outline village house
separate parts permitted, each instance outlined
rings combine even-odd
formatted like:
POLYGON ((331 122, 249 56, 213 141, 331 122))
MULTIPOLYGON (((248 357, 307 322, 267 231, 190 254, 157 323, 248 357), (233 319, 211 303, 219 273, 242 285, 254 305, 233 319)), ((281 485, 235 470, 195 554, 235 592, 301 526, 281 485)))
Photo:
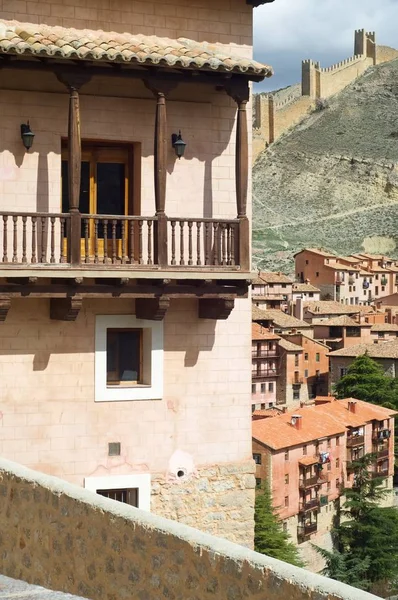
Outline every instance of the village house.
MULTIPOLYGON (((327 395, 329 387, 329 356, 330 349, 328 345, 303 333, 285 333, 283 336, 285 341, 292 343, 302 348, 303 353, 302 358, 302 362, 298 361, 301 368, 298 372, 294 371, 294 380, 303 380, 303 391, 307 387, 305 395, 296 398, 302 402, 306 400, 306 395, 310 401, 319 395, 327 395)), ((295 396, 299 396, 298 392, 295 396)), ((281 353, 282 358, 284 353, 281 353)), ((281 364, 284 364, 282 359, 281 364)))
POLYGON ((296 318, 302 319, 312 325, 316 325, 329 319, 345 315, 349 315, 351 318, 359 320, 359 315, 362 314, 359 306, 349 306, 343 305, 336 301, 330 300, 313 301, 303 302, 299 299, 296 304, 296 309, 295 314, 296 318))
POLYGON ((312 336, 312 328, 310 323, 299 319, 283 311, 275 309, 263 309, 253 305, 252 308, 252 321, 256 322, 275 331, 278 335, 290 332, 299 332, 304 333, 310 337, 312 336))
POLYGON ((370 331, 370 335, 373 341, 377 340, 378 341, 392 341, 398 337, 398 324, 390 323, 377 323, 372 325, 370 331))
MULTIPOLYGON (((322 560, 314 550, 312 544, 330 549, 330 531, 340 507, 340 496, 343 488, 352 485, 353 475, 350 463, 367 453, 375 452, 375 459, 371 469, 372 476, 385 479, 386 489, 391 490, 394 467, 394 417, 397 413, 388 409, 354 399, 336 400, 331 396, 323 398, 314 406, 307 406, 270 418, 252 420, 253 440, 253 455, 256 465, 256 482, 258 490, 267 482, 270 486, 274 505, 283 523, 283 528, 292 536, 293 542, 298 544, 309 569, 317 571, 322 568, 322 560)), ((386 496, 385 504, 393 504, 392 493, 386 496)))
POLYGON ((369 343, 361 343, 334 351, 329 354, 330 366, 330 380, 331 386, 335 385, 347 372, 348 368, 355 358, 366 354, 382 366, 384 373, 392 377, 398 377, 398 338, 391 341, 387 341, 383 338, 374 340, 372 335, 369 343))
POLYGON ((308 301, 320 301, 320 289, 314 286, 307 281, 303 283, 293 283, 292 292, 292 314, 294 314, 294 307, 298 299, 302 300, 303 302, 308 301))
POLYGON ((292 289, 293 281, 281 272, 259 272, 257 278, 253 281, 252 288, 252 300, 255 305, 261 308, 280 309, 286 311, 292 300, 292 289))
POLYGON ((278 343, 281 338, 260 325, 252 322, 252 410, 271 408, 276 404, 276 395, 277 379, 280 374, 279 353, 279 348, 278 343))
POLYGON ((371 329, 379 326, 362 321, 358 322, 347 315, 340 315, 342 316, 332 317, 321 321, 317 321, 314 325, 314 338, 328 345, 331 350, 335 350, 358 344, 362 342, 367 343, 371 341, 371 329))
POLYGON ((272 74, 271 68, 252 60, 252 10, 267 0, 207 0, 187 5, 175 2, 120 0, 116 11, 103 8, 94 0, 63 3, 52 0, 42 3, 10 2, 0 13, 2 143, 0 164, 2 199, 0 243, 0 340, 2 456, 113 498, 251 546, 253 542, 254 483, 250 433, 250 333, 251 311, 248 289, 250 277, 250 198, 248 191, 251 121, 250 84, 272 74), (216 472, 209 483, 209 465, 216 472), (176 489, 189 500, 182 503, 176 489))

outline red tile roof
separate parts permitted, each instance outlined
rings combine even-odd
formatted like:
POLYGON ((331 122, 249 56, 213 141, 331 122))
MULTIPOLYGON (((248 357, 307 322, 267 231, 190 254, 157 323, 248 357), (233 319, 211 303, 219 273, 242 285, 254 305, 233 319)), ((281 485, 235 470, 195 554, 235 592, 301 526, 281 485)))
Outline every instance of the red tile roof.
POLYGON ((262 327, 260 324, 256 323, 252 323, 252 340, 279 340, 280 338, 281 337, 274 333, 269 331, 269 329, 262 327))

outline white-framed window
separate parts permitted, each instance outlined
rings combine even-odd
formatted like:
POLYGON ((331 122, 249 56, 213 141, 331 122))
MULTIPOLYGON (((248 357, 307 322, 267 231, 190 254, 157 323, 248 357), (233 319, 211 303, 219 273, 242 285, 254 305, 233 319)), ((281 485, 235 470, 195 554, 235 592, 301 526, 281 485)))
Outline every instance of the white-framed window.
POLYGON ((95 401, 121 401, 162 399, 163 393, 163 322, 137 319, 134 315, 97 315, 95 326, 95 401))
POLYGON ((147 473, 139 473, 140 474, 106 476, 98 477, 86 477, 84 480, 84 487, 92 492, 99 493, 103 496, 108 497, 134 506, 136 503, 136 507, 143 510, 150 511, 151 474, 147 473))

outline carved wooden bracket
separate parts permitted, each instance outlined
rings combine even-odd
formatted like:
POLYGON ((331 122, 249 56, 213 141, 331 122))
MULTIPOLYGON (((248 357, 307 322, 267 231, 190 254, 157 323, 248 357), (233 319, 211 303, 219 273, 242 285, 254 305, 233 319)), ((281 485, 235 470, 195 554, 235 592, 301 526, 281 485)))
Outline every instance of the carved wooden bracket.
POLYGON ((163 320, 167 310, 170 304, 170 299, 166 296, 162 296, 157 298, 137 298, 135 302, 136 312, 136 317, 139 319, 145 319, 158 321, 163 320))
POLYGON ((9 297, 0 297, 0 322, 4 322, 6 319, 9 310, 11 306, 11 298, 9 297))
POLYGON ((233 98, 238 105, 248 101, 250 97, 250 90, 248 81, 241 78, 232 78, 223 84, 225 90, 228 95, 233 98))
POLYGON ((160 79, 156 77, 151 77, 149 76, 142 80, 144 84, 155 96, 162 95, 166 97, 173 90, 178 86, 178 82, 164 79, 160 79))
POLYGON ((217 319, 224 320, 228 318, 230 314, 234 307, 234 300, 230 299, 199 299, 199 307, 198 312, 199 318, 210 319, 217 319))
POLYGON ((54 71, 58 80, 70 90, 73 89, 78 91, 80 88, 91 80, 91 74, 82 72, 69 73, 64 71, 62 69, 54 71))
POLYGON ((82 307, 82 297, 75 295, 76 296, 65 298, 50 298, 50 318, 53 320, 71 321, 75 321, 82 307))

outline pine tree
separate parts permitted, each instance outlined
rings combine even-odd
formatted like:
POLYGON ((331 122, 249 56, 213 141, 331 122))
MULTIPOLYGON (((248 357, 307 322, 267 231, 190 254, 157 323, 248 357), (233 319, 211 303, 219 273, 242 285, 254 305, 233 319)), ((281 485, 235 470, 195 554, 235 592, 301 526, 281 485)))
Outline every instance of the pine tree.
POLYGON ((335 393, 338 398, 347 398, 352 397, 393 409, 398 409, 398 385, 397 380, 384 374, 382 367, 365 353, 354 360, 348 369, 346 374, 338 382, 335 387, 335 393))
POLYGON ((303 568, 304 564, 300 558, 299 553, 295 545, 291 542, 288 533, 283 531, 282 525, 273 506, 270 490, 266 483, 263 487, 257 494, 255 504, 255 536, 254 543, 256 551, 303 568))
POLYGON ((368 454, 353 463, 354 480, 352 488, 347 488, 342 491, 346 499, 341 512, 344 519, 333 529, 334 549, 332 553, 316 548, 326 560, 325 574, 330 577, 369 591, 386 594, 392 594, 398 580, 398 509, 390 507, 380 507, 380 501, 389 492, 382 488, 383 478, 373 478, 368 468, 374 461, 374 455, 368 454))

